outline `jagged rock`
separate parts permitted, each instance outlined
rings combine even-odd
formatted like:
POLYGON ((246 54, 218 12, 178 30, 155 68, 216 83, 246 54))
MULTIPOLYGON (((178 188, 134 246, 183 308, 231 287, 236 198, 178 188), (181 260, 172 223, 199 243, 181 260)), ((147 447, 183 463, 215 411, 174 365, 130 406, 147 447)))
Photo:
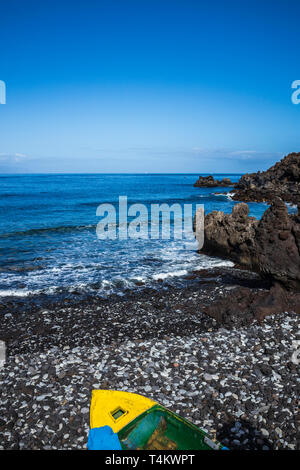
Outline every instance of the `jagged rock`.
POLYGON ((199 176, 198 180, 195 182, 194 187, 224 187, 233 186, 233 184, 229 178, 224 178, 221 180, 215 180, 213 176, 209 176, 205 177, 201 176, 199 176))
POLYGON ((266 171, 243 175, 235 185, 232 197, 235 200, 248 202, 252 201, 261 202, 272 202, 275 197, 279 197, 283 200, 295 204, 300 203, 300 153, 291 153, 266 171))
POLYGON ((286 205, 280 199, 276 199, 272 204, 265 212, 257 227, 255 237, 255 252, 253 262, 254 269, 259 272, 262 277, 267 277, 284 285, 286 288, 300 291, 300 221, 299 212, 295 215, 289 215, 286 205))
POLYGON ((215 211, 205 216, 204 243, 202 251, 208 254, 232 259, 243 266, 252 267, 252 262, 254 243, 255 231, 258 221, 253 217, 248 217, 249 209, 246 203, 241 203, 234 206, 231 214, 225 214, 219 211, 215 211))
POLYGON ((265 212, 260 221, 248 216, 249 209, 247 204, 241 203, 236 205, 230 215, 215 211, 205 216, 204 229, 204 243, 201 251, 208 254, 231 259, 239 264, 255 271, 272 282, 278 282, 288 289, 300 291, 300 219, 299 212, 295 215, 290 215, 284 202, 277 198, 265 212))

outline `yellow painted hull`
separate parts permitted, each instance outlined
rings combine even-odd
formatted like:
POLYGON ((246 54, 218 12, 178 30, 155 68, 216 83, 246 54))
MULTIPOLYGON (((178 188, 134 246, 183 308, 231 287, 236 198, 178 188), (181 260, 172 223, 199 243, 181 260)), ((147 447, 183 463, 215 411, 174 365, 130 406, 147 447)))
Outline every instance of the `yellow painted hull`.
POLYGON ((90 411, 90 425, 91 429, 104 428, 108 425, 118 437, 121 446, 123 450, 133 449, 156 450, 213 450, 225 449, 219 442, 212 441, 206 433, 187 420, 160 405, 153 400, 137 394, 119 391, 101 390, 93 390, 90 411))
POLYGON ((140 395, 122 391, 102 390, 93 390, 90 411, 90 425, 91 429, 107 425, 111 427, 116 434, 119 431, 138 416, 152 407, 156 404, 156 402, 140 395), (117 413, 120 409, 123 413, 117 413))

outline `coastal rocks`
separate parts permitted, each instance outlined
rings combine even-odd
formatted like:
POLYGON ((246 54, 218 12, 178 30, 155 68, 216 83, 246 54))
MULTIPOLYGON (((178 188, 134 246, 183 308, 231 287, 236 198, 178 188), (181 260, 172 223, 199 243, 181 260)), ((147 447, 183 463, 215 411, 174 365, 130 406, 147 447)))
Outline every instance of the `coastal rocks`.
POLYGON ((277 197, 264 214, 260 221, 248 216, 249 209, 247 205, 243 203, 237 204, 230 215, 215 211, 205 216, 204 243, 201 251, 208 254, 231 259, 240 265, 258 272, 262 278, 266 278, 272 283, 277 282, 289 289, 300 291, 300 214, 289 215, 286 205, 277 197))
POLYGON ((300 314, 300 294, 294 293, 289 293, 284 289, 280 285, 276 284, 268 291, 255 292, 248 288, 238 288, 229 295, 222 298, 215 302, 211 305, 204 309, 205 313, 215 319, 217 322, 230 328, 235 327, 241 327, 250 323, 256 319, 261 322, 266 316, 277 314, 287 311, 293 311, 300 314))
POLYGON ((238 201, 252 202, 272 202, 275 197, 279 197, 284 201, 296 204, 300 203, 300 153, 291 153, 266 171, 243 175, 235 186, 234 193, 231 198, 238 201))
POLYGON ((254 247, 254 241, 256 229, 258 222, 254 217, 248 217, 249 209, 247 204, 242 203, 235 205, 230 215, 219 211, 215 211, 205 216, 205 221, 204 244, 201 251, 207 254, 231 259, 236 262, 244 266, 251 267, 254 247))
POLYGON ((195 182, 194 187, 224 187, 233 186, 233 184, 229 178, 224 178, 221 180, 215 180, 213 176, 209 175, 211 176, 202 177, 204 176, 199 176, 198 180, 195 182))
POLYGON ((288 289, 300 291, 300 219, 299 212, 295 215, 289 215, 286 205, 279 199, 275 199, 271 207, 266 210, 256 229, 255 242, 255 257, 254 268, 259 272, 261 276, 279 282, 288 289))
POLYGON ((237 204, 230 215, 215 211, 206 216, 204 226, 205 230, 204 243, 202 252, 212 255, 230 258, 241 266, 256 272, 272 287, 269 291, 254 291, 246 287, 237 289, 204 309, 205 313, 227 327, 238 327, 251 323, 254 319, 261 321, 267 316, 287 311, 293 311, 300 314, 300 214, 290 215, 284 202, 277 197, 264 214, 260 221, 248 216, 249 209, 247 205, 243 203, 237 204))

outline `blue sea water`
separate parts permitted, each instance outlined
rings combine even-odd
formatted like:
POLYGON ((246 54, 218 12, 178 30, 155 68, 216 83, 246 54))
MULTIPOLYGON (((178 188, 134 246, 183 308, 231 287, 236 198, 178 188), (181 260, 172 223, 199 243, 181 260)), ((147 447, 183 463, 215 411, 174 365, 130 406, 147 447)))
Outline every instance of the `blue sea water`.
MULTIPOLYGON (((230 199, 228 188, 194 188, 193 184, 200 175, 184 174, 75 174, 50 175, 0 175, 0 296, 25 296, 31 294, 69 292, 84 292, 104 296, 114 292, 122 295, 126 289, 135 289, 140 282, 152 287, 158 279, 167 279, 171 284, 190 271, 221 265, 230 265, 230 262, 197 254, 197 250, 186 250, 182 240, 145 239, 109 240, 98 240, 96 233, 96 225, 101 219, 95 215, 98 204, 111 203, 118 209, 118 196, 128 196, 128 205, 135 203, 143 203, 150 209, 151 203, 184 204, 193 204, 193 211, 197 204, 204 204, 206 214, 216 209, 230 213, 235 202, 230 199), (221 195, 213 194, 220 190, 221 195)), ((264 204, 250 203, 250 215, 260 218, 268 206, 264 204)), ((229 177, 235 182, 241 175, 217 175, 218 178, 229 177)))

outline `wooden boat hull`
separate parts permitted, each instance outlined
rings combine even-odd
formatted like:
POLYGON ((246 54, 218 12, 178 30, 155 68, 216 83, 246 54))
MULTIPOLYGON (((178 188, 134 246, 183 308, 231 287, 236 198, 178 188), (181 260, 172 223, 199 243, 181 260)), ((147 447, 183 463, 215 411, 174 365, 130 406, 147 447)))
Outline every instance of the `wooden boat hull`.
POLYGON ((108 425, 118 436, 122 449, 127 450, 131 449, 144 450, 221 450, 226 448, 218 442, 211 440, 205 432, 177 414, 169 410, 151 399, 135 394, 126 392, 102 390, 93 390, 90 413, 90 423, 91 429, 101 427, 108 425))

